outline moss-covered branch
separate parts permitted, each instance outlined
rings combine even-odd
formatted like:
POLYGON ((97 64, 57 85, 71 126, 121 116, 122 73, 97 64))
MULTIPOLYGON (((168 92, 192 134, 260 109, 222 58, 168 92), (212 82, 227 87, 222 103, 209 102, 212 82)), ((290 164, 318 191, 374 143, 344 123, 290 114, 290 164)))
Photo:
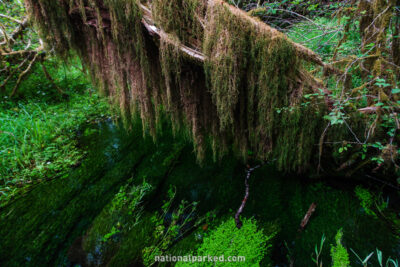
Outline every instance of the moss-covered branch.
MULTIPOLYGON (((292 41, 282 33, 221 0, 154 0, 150 2, 135 0, 61 0, 56 2, 49 0, 25 0, 32 18, 41 31, 42 37, 61 55, 67 57, 71 50, 76 51, 90 71, 93 82, 119 106, 127 117, 140 117, 146 130, 155 137, 160 129, 162 117, 169 119, 175 132, 182 131, 193 140, 195 150, 200 161, 205 157, 206 149, 210 144, 216 157, 222 156, 228 149, 232 149, 245 159, 250 155, 259 160, 276 160, 279 169, 287 171, 305 171, 314 162, 318 161, 318 140, 324 128, 323 115, 332 104, 328 98, 329 91, 324 90, 324 84, 304 68, 305 63, 322 66, 325 73, 340 75, 344 73, 325 63, 312 51, 292 41), (315 93, 322 89, 324 101, 308 101, 302 96, 315 93)), ((345 131, 336 131, 335 135, 340 135, 345 131)))

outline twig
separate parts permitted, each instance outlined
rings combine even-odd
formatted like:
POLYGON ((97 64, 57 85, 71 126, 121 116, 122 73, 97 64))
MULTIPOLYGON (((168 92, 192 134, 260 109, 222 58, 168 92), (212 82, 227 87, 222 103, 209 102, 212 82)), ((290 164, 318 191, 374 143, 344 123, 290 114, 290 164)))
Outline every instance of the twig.
POLYGON ((11 97, 13 97, 16 93, 19 86, 23 79, 31 70, 33 66, 36 61, 39 54, 40 53, 36 53, 34 57, 26 69, 20 74, 16 83, 14 87, 10 96, 11 97))
POLYGON ((261 167, 262 166, 258 165, 252 168, 247 168, 249 169, 245 172, 247 173, 245 180, 245 195, 243 201, 242 199, 242 203, 237 212, 235 215, 235 220, 237 228, 240 229, 242 226, 242 222, 241 222, 239 217, 241 213, 242 213, 249 196, 249 186, 248 182, 252 172, 256 169, 261 167))
POLYGON ((9 81, 20 68, 23 67, 28 60, 29 59, 28 57, 26 58, 12 71, 4 81, 0 84, 0 88, 2 91, 5 90, 5 87, 9 81))

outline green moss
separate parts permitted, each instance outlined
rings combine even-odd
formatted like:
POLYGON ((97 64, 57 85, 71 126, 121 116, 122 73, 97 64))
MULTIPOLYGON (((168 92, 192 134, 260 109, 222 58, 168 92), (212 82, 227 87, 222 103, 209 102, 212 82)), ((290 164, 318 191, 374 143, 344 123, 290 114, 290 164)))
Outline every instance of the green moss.
POLYGON ((193 40, 197 40, 198 44, 201 45, 201 40, 203 39, 204 29, 203 25, 206 11, 206 0, 154 0, 152 3, 152 11, 154 19, 157 25, 161 27, 165 32, 176 35, 184 44, 189 44, 193 42, 193 40))
POLYGON ((151 244, 152 238, 151 234, 154 229, 154 225, 151 220, 152 214, 147 213, 142 216, 140 223, 135 227, 130 230, 126 235, 117 252, 113 256, 110 260, 108 264, 110 266, 128 266, 133 263, 137 263, 141 262, 142 252, 143 247, 148 244, 151 244))

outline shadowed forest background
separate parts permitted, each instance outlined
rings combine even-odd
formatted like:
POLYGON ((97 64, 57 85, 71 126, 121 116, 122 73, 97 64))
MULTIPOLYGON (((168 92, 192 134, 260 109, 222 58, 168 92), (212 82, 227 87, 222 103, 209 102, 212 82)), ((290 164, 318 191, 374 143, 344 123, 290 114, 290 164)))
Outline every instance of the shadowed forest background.
POLYGON ((399 266, 400 252, 400 159, 400 80, 400 0, 295 1, 151 0, 0 0, 0 266, 335 266, 399 266), (225 256, 245 256, 245 262, 158 262, 155 257, 167 255, 225 256))

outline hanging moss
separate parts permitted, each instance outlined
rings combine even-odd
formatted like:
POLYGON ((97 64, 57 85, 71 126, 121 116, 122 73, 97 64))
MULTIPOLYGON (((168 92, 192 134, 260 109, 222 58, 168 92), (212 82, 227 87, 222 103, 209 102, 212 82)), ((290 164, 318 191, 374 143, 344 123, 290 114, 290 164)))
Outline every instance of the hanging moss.
POLYGON ((195 151, 200 162, 204 159, 207 148, 210 144, 216 159, 231 149, 246 160, 250 149, 258 160, 278 159, 280 170, 297 170, 310 161, 314 149, 310 144, 317 133, 312 110, 305 115, 297 108, 301 103, 302 94, 312 89, 311 76, 304 71, 295 46, 281 33, 220 0, 207 1, 203 0, 153 0, 150 5, 147 1, 131 0, 62 0, 58 1, 40 0, 26 0, 31 16, 40 28, 43 36, 48 36, 47 43, 54 45, 59 54, 68 56, 69 51, 75 50, 89 70, 94 84, 122 110, 126 121, 138 117, 142 120, 144 129, 154 137, 161 129, 162 117, 170 120, 176 132, 183 133, 193 141, 195 151), (206 59, 203 66, 182 55, 181 45, 189 46, 194 50, 202 50, 206 59), (145 31, 141 21, 147 19, 152 15, 155 23, 161 30, 159 43, 145 31), (283 107, 292 107, 297 111, 284 116, 275 111, 283 107), (142 15, 143 5, 150 7, 151 14, 142 15), (301 129, 304 123, 309 123, 306 131, 301 129))
POLYGON ((152 3, 152 13, 155 21, 165 32, 175 34, 180 39, 183 44, 190 44, 196 42, 200 48, 202 39, 203 41, 204 27, 204 21, 206 13, 206 0, 154 0, 152 3))
POLYGON ((304 79, 302 84, 298 82, 302 68, 292 44, 283 34, 264 25, 261 21, 247 17, 244 13, 238 10, 234 10, 228 5, 218 3, 208 6, 208 16, 210 20, 207 26, 205 34, 204 51, 208 59, 205 64, 205 69, 208 77, 213 102, 216 106, 221 130, 233 133, 234 142, 245 158, 248 147, 255 153, 257 158, 267 160, 272 156, 278 160, 278 168, 296 170, 307 164, 310 159, 312 148, 310 144, 315 138, 315 110, 303 116, 304 111, 297 108, 286 115, 279 115, 276 110, 283 107, 298 107, 304 88, 309 90, 311 86, 304 79), (306 134, 301 128, 307 122, 307 131, 312 134, 306 134))

